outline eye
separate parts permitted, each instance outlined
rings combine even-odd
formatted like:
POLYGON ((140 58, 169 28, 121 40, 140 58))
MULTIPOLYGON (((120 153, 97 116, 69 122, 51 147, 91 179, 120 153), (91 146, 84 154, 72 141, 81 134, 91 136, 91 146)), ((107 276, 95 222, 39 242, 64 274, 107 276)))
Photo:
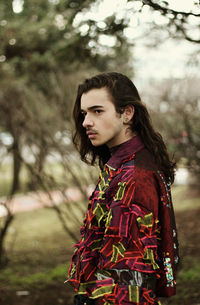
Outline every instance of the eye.
POLYGON ((98 109, 94 111, 97 115, 98 114, 102 113, 102 110, 98 109))

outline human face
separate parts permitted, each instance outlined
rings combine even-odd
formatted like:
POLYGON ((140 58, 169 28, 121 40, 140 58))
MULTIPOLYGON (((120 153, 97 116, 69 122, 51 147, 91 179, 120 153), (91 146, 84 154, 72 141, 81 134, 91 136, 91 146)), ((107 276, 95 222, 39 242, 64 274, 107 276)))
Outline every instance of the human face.
POLYGON ((109 147, 112 147, 120 144, 126 141, 125 128, 123 121, 123 115, 118 114, 115 109, 115 107, 108 92, 106 88, 102 88, 98 89, 92 89, 86 93, 82 94, 81 101, 81 111, 84 117, 84 120, 82 124, 85 129, 88 136, 93 146, 99 146, 105 144, 109 147))

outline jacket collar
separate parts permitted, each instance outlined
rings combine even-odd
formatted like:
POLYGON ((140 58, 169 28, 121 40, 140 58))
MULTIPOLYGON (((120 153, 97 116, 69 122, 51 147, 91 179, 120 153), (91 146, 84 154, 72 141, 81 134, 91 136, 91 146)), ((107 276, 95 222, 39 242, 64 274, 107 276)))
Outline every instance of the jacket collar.
POLYGON ((139 136, 134 136, 134 137, 127 141, 119 145, 119 147, 114 148, 114 152, 113 154, 106 164, 109 167, 114 170, 115 170, 120 167, 120 166, 123 162, 124 161, 131 158, 133 155, 144 147, 144 145, 141 140, 139 136))

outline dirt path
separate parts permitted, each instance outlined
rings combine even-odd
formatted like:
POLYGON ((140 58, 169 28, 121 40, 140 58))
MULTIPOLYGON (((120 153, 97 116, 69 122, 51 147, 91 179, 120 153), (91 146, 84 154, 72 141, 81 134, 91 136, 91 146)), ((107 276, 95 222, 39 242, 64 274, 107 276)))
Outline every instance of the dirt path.
MULTIPOLYGON (((8 205, 10 209, 13 214, 21 212, 28 211, 44 207, 51 206, 55 204, 57 205, 61 203, 64 199, 70 201, 78 201, 80 200, 84 197, 78 187, 70 187, 72 188, 68 188, 65 192, 65 199, 60 191, 52 191, 50 192, 50 196, 46 193, 41 191, 35 192, 30 192, 25 195, 20 194, 16 195, 12 198, 12 200, 7 201, 6 197, 0 198, 0 203, 4 203, 0 205, 0 217, 6 216, 7 212, 7 211, 4 205, 5 202, 8 205)), ((94 186, 90 185, 86 190, 89 196, 90 193, 94 186)))

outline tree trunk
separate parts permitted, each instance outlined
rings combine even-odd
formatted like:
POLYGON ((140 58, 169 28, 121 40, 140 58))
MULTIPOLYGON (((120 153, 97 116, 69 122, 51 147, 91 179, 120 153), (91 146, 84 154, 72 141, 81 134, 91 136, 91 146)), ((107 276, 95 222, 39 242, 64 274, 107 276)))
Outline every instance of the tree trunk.
POLYGON ((19 178, 21 166, 21 159, 20 152, 19 143, 18 139, 14 139, 13 148, 12 146, 13 162, 13 177, 11 190, 10 194, 12 195, 17 191, 19 190, 20 186, 20 180, 19 178))
POLYGON ((1 229, 0 227, 0 267, 3 267, 7 262, 7 258, 5 254, 4 247, 4 243, 7 231, 9 227, 9 226, 14 218, 14 215, 10 214, 9 212, 8 215, 7 215, 4 223, 2 227, 1 229))

